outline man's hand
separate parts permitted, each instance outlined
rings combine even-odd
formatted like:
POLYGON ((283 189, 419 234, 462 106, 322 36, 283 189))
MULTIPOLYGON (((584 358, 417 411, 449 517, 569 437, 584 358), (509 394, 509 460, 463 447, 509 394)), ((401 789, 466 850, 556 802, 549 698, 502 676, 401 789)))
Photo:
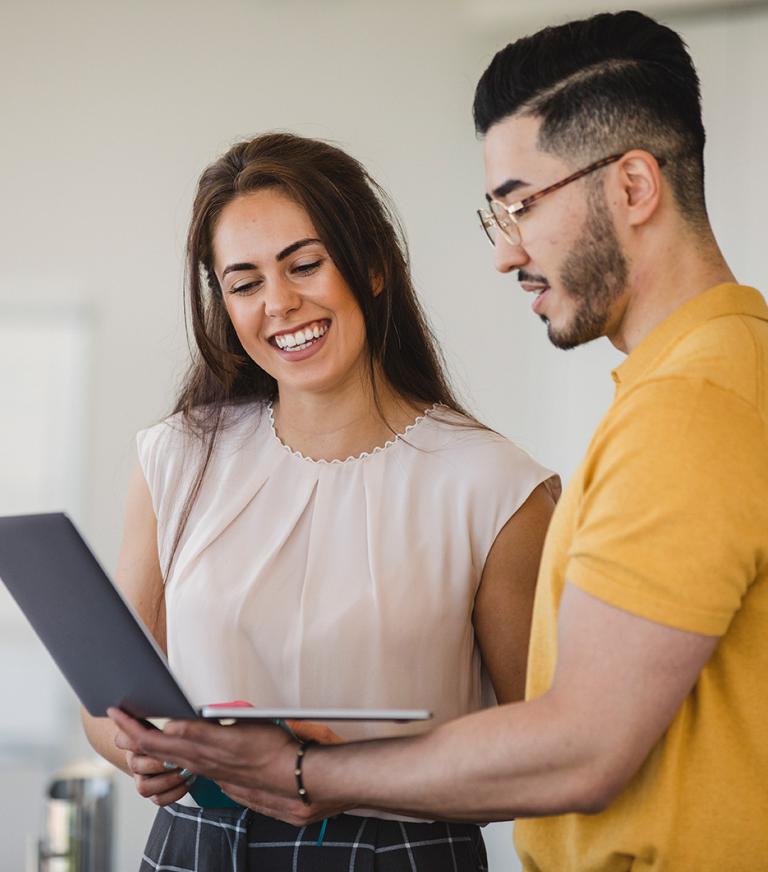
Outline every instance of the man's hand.
MULTIPOLYGON (((135 719, 117 709, 108 709, 108 715, 119 728, 114 741, 118 747, 141 758, 172 762, 178 767, 212 779, 235 801, 257 812, 300 826, 343 812, 345 808, 315 802, 306 806, 298 796, 294 771, 298 744, 277 726, 252 723, 223 726, 203 721, 170 721, 162 731, 145 727, 135 719)), ((312 798, 312 784, 306 786, 312 798)))

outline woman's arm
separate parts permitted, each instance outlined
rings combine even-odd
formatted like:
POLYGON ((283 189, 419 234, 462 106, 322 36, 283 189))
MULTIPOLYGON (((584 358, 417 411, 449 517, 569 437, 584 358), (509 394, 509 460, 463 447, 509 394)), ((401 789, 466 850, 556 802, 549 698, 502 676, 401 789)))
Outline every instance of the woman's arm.
MULTIPOLYGON (((163 579, 157 549, 157 526, 149 490, 141 469, 137 464, 130 481, 125 514, 123 536, 116 573, 116 583, 154 637, 162 650, 166 652, 166 633, 163 579)), ((119 749, 115 744, 116 727, 108 718, 93 717, 82 709, 82 719, 86 735, 93 748, 109 762, 135 778, 139 792, 145 796, 160 796, 162 801, 175 801, 187 791, 178 775, 163 768, 162 763, 148 757, 119 749)))
POLYGON ((508 521, 497 536, 486 560, 475 602, 473 622, 483 660, 492 682, 499 704, 518 701, 524 698, 527 659, 533 602, 540 559, 546 532, 555 506, 547 485, 543 482, 531 493, 526 501, 508 521))

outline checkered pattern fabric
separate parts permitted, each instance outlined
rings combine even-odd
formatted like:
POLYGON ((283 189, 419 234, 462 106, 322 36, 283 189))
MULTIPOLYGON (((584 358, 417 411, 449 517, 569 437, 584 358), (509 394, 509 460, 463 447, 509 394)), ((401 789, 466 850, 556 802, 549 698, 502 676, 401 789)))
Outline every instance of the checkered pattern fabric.
POLYGON ((174 804, 160 809, 154 823, 139 872, 301 872, 487 872, 486 853, 479 827, 465 824, 415 823, 342 815, 329 820, 323 844, 317 844, 321 824, 295 827, 244 809, 198 809, 174 804))

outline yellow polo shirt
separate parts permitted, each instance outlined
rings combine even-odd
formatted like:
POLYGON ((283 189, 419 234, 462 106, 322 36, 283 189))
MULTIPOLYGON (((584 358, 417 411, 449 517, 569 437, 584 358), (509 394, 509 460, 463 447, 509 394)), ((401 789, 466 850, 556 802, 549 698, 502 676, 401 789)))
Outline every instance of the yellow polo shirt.
POLYGON ((720 636, 716 650, 666 732, 620 796, 603 813, 522 820, 516 824, 516 845, 525 870, 540 872, 757 872, 768 869, 768 306, 753 288, 727 284, 713 287, 682 306, 649 334, 614 373, 615 401, 597 429, 583 461, 557 507, 545 545, 536 597, 528 676, 528 698, 540 697, 551 685, 557 658, 557 613, 565 581, 614 606, 659 623, 692 632, 720 636))

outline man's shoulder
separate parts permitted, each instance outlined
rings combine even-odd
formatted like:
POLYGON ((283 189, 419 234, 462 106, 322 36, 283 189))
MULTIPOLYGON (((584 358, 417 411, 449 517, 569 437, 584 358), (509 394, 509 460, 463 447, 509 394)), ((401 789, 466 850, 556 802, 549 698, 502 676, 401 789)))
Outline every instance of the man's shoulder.
POLYGON ((733 313, 710 319, 700 324, 682 336, 670 348, 645 379, 649 387, 668 379, 682 380, 691 384, 707 384, 716 389, 713 394, 724 391, 734 394, 766 415, 768 407, 768 322, 742 313, 733 313))

